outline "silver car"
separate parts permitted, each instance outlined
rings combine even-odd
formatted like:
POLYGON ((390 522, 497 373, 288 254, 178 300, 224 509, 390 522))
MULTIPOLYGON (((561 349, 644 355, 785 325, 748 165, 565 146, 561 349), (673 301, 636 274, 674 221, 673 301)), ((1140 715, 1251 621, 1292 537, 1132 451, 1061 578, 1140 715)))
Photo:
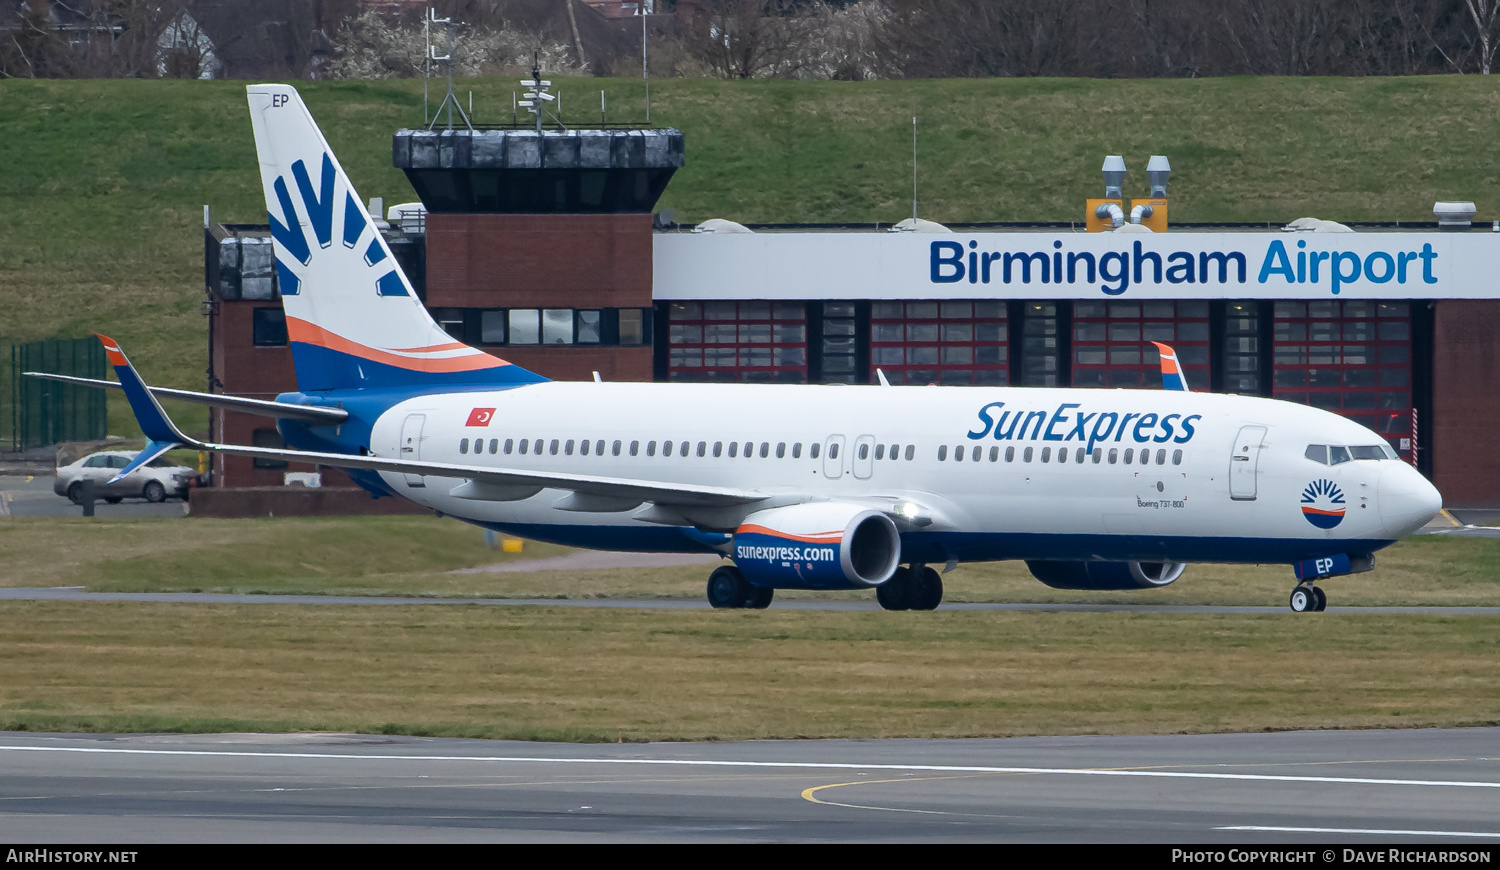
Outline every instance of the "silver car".
POLYGON ((83 480, 90 479, 94 481, 96 496, 111 504, 119 503, 125 497, 141 497, 152 503, 164 501, 170 494, 186 500, 189 482, 196 474, 195 469, 170 464, 163 457, 153 460, 116 483, 107 483, 135 457, 136 453, 129 451, 107 451, 89 455, 57 470, 53 488, 56 494, 67 497, 75 504, 81 504, 83 499, 83 480))

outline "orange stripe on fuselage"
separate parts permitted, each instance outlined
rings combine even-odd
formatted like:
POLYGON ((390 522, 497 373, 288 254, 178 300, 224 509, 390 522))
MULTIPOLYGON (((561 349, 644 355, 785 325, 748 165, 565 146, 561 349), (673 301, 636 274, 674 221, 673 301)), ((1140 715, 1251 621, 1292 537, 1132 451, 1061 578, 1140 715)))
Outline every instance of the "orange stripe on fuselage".
MULTIPOLYGON (((411 358, 359 344, 306 321, 288 316, 286 319, 289 339, 294 342, 305 343, 352 355, 364 359, 409 370, 431 373, 463 372, 496 368, 511 365, 505 361, 479 351, 467 356, 450 358, 425 360, 411 358)), ((456 342, 454 347, 467 347, 456 342)))
POLYGON ((1346 513, 1345 509, 1330 510, 1314 508, 1314 507, 1303 506, 1302 511, 1306 514, 1314 514, 1328 516, 1342 516, 1346 513))
POLYGON ((741 526, 736 530, 736 534, 747 533, 757 533, 788 540, 792 540, 810 543, 836 543, 840 541, 843 535, 843 531, 835 530, 805 535, 797 535, 755 524, 746 524, 741 526))
POLYGON ((463 349, 469 347, 461 342, 450 342, 450 343, 420 347, 404 348, 399 348, 391 349, 394 351, 404 353, 421 353, 434 352, 463 349))

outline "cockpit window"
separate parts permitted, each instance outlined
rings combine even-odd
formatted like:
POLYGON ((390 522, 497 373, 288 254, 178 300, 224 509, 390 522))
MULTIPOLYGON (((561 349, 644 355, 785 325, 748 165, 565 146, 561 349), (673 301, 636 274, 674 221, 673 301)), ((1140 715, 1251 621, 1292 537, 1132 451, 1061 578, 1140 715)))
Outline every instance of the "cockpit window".
POLYGON ((1399 460, 1399 456, 1388 444, 1349 446, 1310 445, 1306 448, 1305 458, 1326 465, 1330 464, 1335 465, 1354 460, 1399 460))

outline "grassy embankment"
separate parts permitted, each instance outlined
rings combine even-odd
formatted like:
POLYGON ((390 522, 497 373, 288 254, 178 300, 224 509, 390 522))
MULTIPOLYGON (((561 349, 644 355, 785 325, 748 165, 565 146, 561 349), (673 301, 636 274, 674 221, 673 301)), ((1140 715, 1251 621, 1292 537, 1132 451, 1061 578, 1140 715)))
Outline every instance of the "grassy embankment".
MULTIPOLYGON (((567 549, 528 541, 519 557, 485 547, 481 530, 452 521, 412 516, 260 520, 171 519, 122 521, 16 517, 0 523, 0 586, 84 586, 93 591, 208 591, 213 592, 569 598, 700 598, 710 566, 509 573, 451 573, 461 569, 561 554, 567 549)), ((1334 605, 1500 605, 1500 539, 1418 537, 1380 552, 1376 572, 1326 581, 1334 605)), ((1294 580, 1285 566, 1192 565, 1182 579, 1166 589, 1136 592, 1095 593, 1052 590, 1035 581, 1020 562, 965 565, 945 577, 947 601, 1217 604, 1282 606, 1294 580)), ((782 593, 781 597, 873 598, 873 593, 782 593)))
POLYGON ((7 642, 0 646, 0 730, 177 731, 323 730, 585 741, 799 737, 934 737, 1243 731, 1320 728, 1491 725, 1500 722, 1500 645, 1493 618, 1401 615, 1216 615, 969 613, 673 612, 482 607, 233 606, 9 602, 0 605, 7 642))
MULTIPOLYGON (((1173 220, 1287 220, 1308 214, 1341 219, 1430 220, 1430 203, 1439 198, 1474 199, 1485 218, 1500 208, 1500 183, 1487 144, 1500 138, 1500 95, 1483 77, 1422 77, 1405 79, 1319 79, 1295 78, 1123 81, 1014 79, 867 83, 659 80, 652 89, 653 122, 680 127, 687 135, 688 161, 660 202, 689 223, 716 216, 752 222, 823 221, 890 224, 909 213, 910 109, 921 106, 921 212, 939 221, 1074 219, 1099 185, 1098 167, 1105 153, 1124 153, 1141 187, 1146 156, 1162 152, 1173 158, 1173 220)), ((260 221, 265 218, 241 82, 5 80, 0 86, 0 341, 108 332, 121 340, 150 379, 163 385, 201 389, 207 328, 201 314, 201 213, 207 202, 221 221, 260 221)), ((301 83, 305 98, 361 193, 397 202, 414 196, 389 159, 389 133, 420 121, 420 82, 301 83)), ((580 78, 560 81, 566 117, 587 124, 604 87, 615 121, 640 113, 640 82, 580 78)), ((477 120, 497 120, 515 85, 507 80, 460 81, 460 94, 473 90, 477 120)), ((125 436, 136 431, 124 403, 111 398, 110 431, 125 436)), ((188 425, 202 426, 206 412, 190 407, 179 412, 188 425)))

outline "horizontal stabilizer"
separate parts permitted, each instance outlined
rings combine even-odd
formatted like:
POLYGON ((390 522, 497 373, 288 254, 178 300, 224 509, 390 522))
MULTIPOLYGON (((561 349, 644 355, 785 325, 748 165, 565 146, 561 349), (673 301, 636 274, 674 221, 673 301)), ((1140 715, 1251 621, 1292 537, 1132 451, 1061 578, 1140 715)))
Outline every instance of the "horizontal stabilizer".
MULTIPOLYGON (((349 414, 341 409, 279 402, 218 394, 213 394, 159 387, 148 386, 149 393, 159 398, 167 398, 234 410, 260 416, 303 421, 316 425, 339 425, 347 420, 349 414)), ((122 384, 113 381, 39 372, 24 372, 26 376, 99 388, 122 389, 122 384)))
POLYGON ((136 470, 171 450, 179 446, 175 443, 150 441, 137 455, 105 485, 111 485, 120 481, 136 470))

